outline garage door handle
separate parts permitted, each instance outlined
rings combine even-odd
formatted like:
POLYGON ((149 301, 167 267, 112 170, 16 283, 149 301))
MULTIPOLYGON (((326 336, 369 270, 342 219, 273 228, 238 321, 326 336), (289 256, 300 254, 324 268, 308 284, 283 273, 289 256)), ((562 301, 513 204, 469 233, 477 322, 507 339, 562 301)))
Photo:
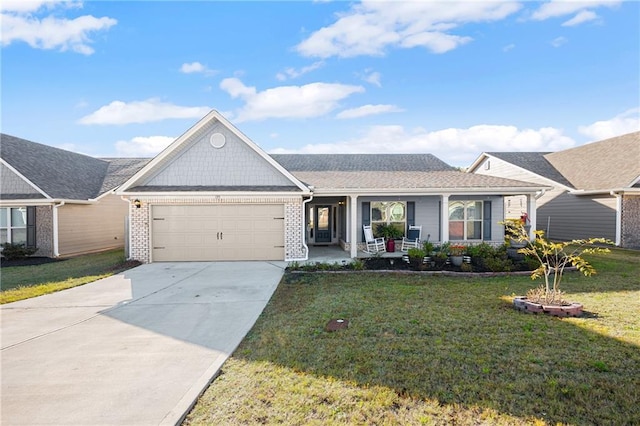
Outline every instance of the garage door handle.
POLYGON ((155 247, 154 245, 153 249, 165 249, 165 247, 155 247))
POLYGON ((220 237, 221 241, 223 238, 223 234, 224 233, 220 232, 220 237))
POLYGON ((165 221, 164 220, 166 219, 162 218, 153 218, 154 221, 159 220, 165 221))
POLYGON ((275 217, 272 219, 277 220, 284 220, 284 217, 275 217))
POLYGON ((218 232, 217 235, 217 239, 219 240, 223 239, 223 234, 222 232, 218 232))

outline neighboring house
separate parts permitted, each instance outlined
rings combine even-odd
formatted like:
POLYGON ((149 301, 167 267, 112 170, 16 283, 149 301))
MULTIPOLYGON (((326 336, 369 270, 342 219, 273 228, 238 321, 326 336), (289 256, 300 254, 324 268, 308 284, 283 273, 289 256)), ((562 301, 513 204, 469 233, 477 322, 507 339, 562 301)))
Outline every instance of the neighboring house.
POLYGON ((403 229, 412 224, 423 225, 422 236, 433 241, 450 241, 503 243, 504 229, 499 223, 504 217, 503 196, 524 195, 535 212, 535 197, 546 185, 459 172, 431 155, 340 155, 268 155, 217 112, 212 111, 122 185, 116 192, 131 201, 130 219, 131 257, 144 262, 168 261, 247 260, 300 260, 308 258, 308 244, 340 245, 355 258, 363 245, 362 224, 392 223, 403 229))
MULTIPOLYGON (((566 150, 552 153, 534 152, 484 152, 467 171, 479 175, 509 178, 553 187, 537 199, 537 228, 545 231, 548 237, 555 240, 567 240, 579 238, 602 237, 610 239, 621 247, 640 248, 640 131, 566 150)), ((505 202, 506 217, 515 217, 527 210, 519 197, 506 197, 505 202)))
POLYGON ((150 159, 99 159, 32 142, 4 134, 0 134, 0 242, 18 243, 39 249, 35 255, 52 257, 73 255, 121 247, 125 244, 125 222, 128 217, 128 202, 113 193, 114 189, 140 169, 150 159))

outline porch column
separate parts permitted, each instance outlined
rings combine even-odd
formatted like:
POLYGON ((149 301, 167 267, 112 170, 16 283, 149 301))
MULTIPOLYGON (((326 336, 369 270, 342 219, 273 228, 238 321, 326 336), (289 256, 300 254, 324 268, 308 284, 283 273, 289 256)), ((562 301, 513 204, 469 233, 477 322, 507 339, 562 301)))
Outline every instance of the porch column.
POLYGON ((441 229, 441 243, 449 241, 449 220, 448 216, 449 206, 449 195, 444 193, 441 197, 441 225, 440 223, 441 229))
POLYGON ((351 194, 349 197, 350 202, 349 205, 349 215, 350 219, 349 222, 350 248, 350 258, 357 258, 357 237, 358 233, 357 220, 357 196, 351 194))
POLYGON ((537 211, 536 198, 533 194, 529 194, 526 196, 527 200, 527 212, 531 227, 530 226, 529 239, 534 241, 535 236, 537 217, 537 211))

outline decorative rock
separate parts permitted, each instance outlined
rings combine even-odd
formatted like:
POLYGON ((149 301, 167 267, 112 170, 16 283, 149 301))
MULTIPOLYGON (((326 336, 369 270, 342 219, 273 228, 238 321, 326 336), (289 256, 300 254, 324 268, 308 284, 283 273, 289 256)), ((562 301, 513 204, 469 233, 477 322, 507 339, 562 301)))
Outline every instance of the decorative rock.
POLYGON ((515 308, 524 312, 537 314, 538 313, 542 313, 554 316, 563 317, 579 317, 582 313, 583 305, 578 303, 571 303, 567 305, 545 305, 529 301, 528 301, 526 297, 521 296, 519 297, 515 297, 513 303, 515 308))

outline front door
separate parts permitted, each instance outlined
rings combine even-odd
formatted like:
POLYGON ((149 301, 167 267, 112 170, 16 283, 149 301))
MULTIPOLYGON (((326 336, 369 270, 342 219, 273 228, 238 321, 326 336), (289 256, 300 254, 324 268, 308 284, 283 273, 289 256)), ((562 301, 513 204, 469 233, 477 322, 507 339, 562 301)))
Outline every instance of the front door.
POLYGON ((332 220, 331 215, 331 206, 317 206, 315 210, 315 222, 316 226, 315 239, 315 243, 331 243, 331 224, 332 220))

